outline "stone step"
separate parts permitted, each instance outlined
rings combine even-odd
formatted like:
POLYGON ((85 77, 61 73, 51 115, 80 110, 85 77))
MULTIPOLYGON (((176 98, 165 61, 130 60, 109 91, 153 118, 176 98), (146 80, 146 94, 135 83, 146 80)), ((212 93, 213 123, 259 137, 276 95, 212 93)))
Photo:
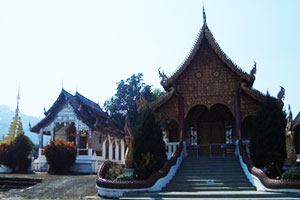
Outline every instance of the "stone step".
POLYGON ((166 192, 171 191, 190 192, 205 191, 256 191, 256 188, 254 187, 240 187, 242 186, 236 187, 230 187, 226 186, 220 187, 222 186, 214 187, 199 187, 185 186, 180 187, 168 186, 162 191, 166 192))
POLYGON ((188 184, 201 183, 209 183, 213 180, 215 184, 216 183, 222 183, 226 184, 231 183, 229 184, 240 183, 249 183, 249 181, 245 178, 241 179, 200 179, 202 178, 194 179, 176 179, 176 177, 174 177, 171 183, 175 183, 180 184, 184 183, 188 184))
POLYGON ((224 172, 220 171, 193 171, 187 170, 185 171, 179 171, 178 170, 177 175, 199 175, 199 176, 207 174, 222 175, 228 175, 243 174, 243 171, 239 170, 241 171, 222 171, 224 172))
MULTIPOLYGON (((251 183, 243 182, 230 183, 214 182, 213 184, 205 182, 193 182, 188 185, 191 187, 222 187, 226 186, 227 187, 252 187, 252 185, 251 183)), ((167 187, 176 187, 180 188, 185 187, 187 186, 186 182, 180 182, 182 183, 174 182, 170 182, 167 187)))
POLYGON ((253 191, 203 191, 198 191, 196 192, 168 192, 146 193, 129 193, 125 194, 125 198, 121 198, 125 200, 127 196, 127 199, 140 198, 146 197, 151 198, 158 198, 156 199, 163 198, 163 199, 168 198, 180 199, 187 198, 198 198, 196 199, 205 198, 203 199, 215 198, 219 199, 220 198, 227 198, 225 199, 232 198, 237 199, 246 198, 253 199, 257 198, 272 199, 270 198, 281 199, 286 198, 299 199, 298 195, 293 194, 283 193, 265 192, 253 191))
POLYGON ((3 186, 11 186, 9 185, 16 186, 31 186, 36 184, 39 182, 34 182, 18 181, 13 181, 7 180, 9 181, 0 181, 0 187, 3 186))
POLYGON ((221 179, 221 180, 230 178, 231 179, 243 179, 247 180, 245 176, 243 174, 229 175, 224 174, 224 175, 207 174, 205 175, 182 175, 184 174, 180 175, 179 174, 174 177, 174 180, 180 179, 184 178, 182 179, 200 179, 198 178, 203 179, 221 179))

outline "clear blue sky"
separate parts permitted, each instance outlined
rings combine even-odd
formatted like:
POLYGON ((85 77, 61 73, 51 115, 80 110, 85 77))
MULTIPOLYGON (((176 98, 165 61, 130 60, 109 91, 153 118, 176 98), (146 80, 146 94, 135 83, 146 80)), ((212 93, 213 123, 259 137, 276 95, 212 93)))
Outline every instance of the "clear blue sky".
MULTIPOLYGON (((65 89, 74 94, 77 86, 78 91, 92 100, 102 105, 104 101, 112 96, 115 92, 117 82, 128 77, 134 73, 142 72, 146 83, 151 85, 155 88, 160 88, 157 70, 161 66, 168 75, 177 68, 189 52, 203 23, 202 16, 202 0, 146 0, 66 1, 28 1, 11 1, 0 1, 0 105, 4 104, 14 108, 16 104, 16 98, 19 82, 21 89, 21 112, 35 116, 43 116, 43 107, 49 108, 56 99, 60 92, 63 84, 65 89)), ((254 87, 265 93, 267 89, 273 95, 277 95, 281 85, 286 88, 285 104, 291 104, 294 116, 300 111, 300 91, 299 87, 300 63, 300 1, 258 0, 245 1, 235 0, 207 0, 204 1, 208 25, 217 41, 226 54, 239 66, 248 72, 252 69, 254 59, 257 63, 257 73, 254 87)))

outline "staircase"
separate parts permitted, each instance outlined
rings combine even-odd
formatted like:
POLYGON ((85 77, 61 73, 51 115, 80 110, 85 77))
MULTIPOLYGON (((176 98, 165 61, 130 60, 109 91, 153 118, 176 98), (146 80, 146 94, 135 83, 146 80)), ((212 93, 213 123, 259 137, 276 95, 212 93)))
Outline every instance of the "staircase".
POLYGON ((5 191, 7 191, 13 189, 20 189, 27 188, 41 182, 42 181, 41 179, 31 178, 8 177, 0 177, 0 192, 5 191))
POLYGON ((121 199, 172 199, 176 198, 181 199, 189 199, 193 198, 198 199, 269 199, 283 199, 287 200, 294 199, 300 199, 294 194, 280 193, 262 192, 256 191, 256 190, 247 179, 243 172, 238 160, 235 156, 221 157, 200 157, 188 156, 184 160, 177 173, 168 185, 161 192, 145 193, 128 193, 121 199))

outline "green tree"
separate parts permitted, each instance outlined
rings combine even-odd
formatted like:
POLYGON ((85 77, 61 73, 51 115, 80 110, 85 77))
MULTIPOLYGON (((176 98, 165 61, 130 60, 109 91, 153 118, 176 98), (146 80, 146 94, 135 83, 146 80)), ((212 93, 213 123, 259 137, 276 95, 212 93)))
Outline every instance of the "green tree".
POLYGON ((146 108, 144 111, 139 114, 137 119, 136 126, 134 130, 134 156, 135 170, 137 174, 139 179, 144 179, 148 177, 153 173, 161 168, 166 160, 166 155, 165 144, 163 140, 163 136, 159 124, 155 120, 155 116, 153 112, 150 108, 146 108))
POLYGON ((250 149, 251 157, 256 167, 264 167, 268 165, 270 158, 266 155, 277 154, 281 155, 283 159, 286 157, 285 139, 286 113, 283 110, 278 100, 274 98, 267 94, 267 98, 265 103, 261 106, 260 110, 256 114, 254 120, 254 131, 251 137, 250 149))
POLYGON ((143 75, 144 74, 140 73, 136 75, 134 73, 131 77, 121 81, 117 83, 117 91, 115 95, 104 103, 104 109, 110 114, 111 118, 120 129, 123 129, 125 122, 125 118, 128 112, 130 117, 130 121, 132 126, 134 126, 134 119, 136 118, 137 114, 136 100, 139 95, 143 95, 149 103, 159 97, 163 93, 157 89, 152 92, 151 86, 145 84, 143 79, 143 75))
POLYGON ((31 141, 27 136, 23 135, 18 135, 15 139, 11 140, 7 140, 3 141, 0 145, 0 162, 9 168, 14 172, 27 172, 29 165, 30 167, 31 161, 31 153, 33 145, 31 141))
POLYGON ((14 171, 21 172, 27 172, 29 165, 30 167, 31 161, 31 153, 33 148, 33 144, 31 140, 26 136, 22 134, 19 135, 18 134, 13 143, 14 143, 14 152, 13 150, 14 156, 13 154, 14 162, 16 167, 14 170, 14 171))

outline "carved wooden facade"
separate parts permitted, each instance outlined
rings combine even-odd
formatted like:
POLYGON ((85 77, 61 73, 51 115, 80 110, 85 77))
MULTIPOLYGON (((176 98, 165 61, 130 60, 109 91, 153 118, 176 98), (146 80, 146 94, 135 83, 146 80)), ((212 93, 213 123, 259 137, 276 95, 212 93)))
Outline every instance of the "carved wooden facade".
POLYGON ((151 104, 157 115, 158 120, 163 121, 170 119, 178 121, 181 140, 185 137, 183 132, 187 123, 187 117, 191 109, 198 105, 203 105, 209 110, 214 105, 220 104, 226 106, 230 111, 235 121, 236 137, 240 137, 241 122, 248 116, 254 115, 259 108, 261 104, 265 99, 265 95, 251 87, 255 79, 254 73, 249 74, 245 72, 230 60, 221 49, 215 40, 206 23, 204 24, 194 46, 187 58, 175 73, 170 78, 163 77, 162 85, 167 93, 151 104))

